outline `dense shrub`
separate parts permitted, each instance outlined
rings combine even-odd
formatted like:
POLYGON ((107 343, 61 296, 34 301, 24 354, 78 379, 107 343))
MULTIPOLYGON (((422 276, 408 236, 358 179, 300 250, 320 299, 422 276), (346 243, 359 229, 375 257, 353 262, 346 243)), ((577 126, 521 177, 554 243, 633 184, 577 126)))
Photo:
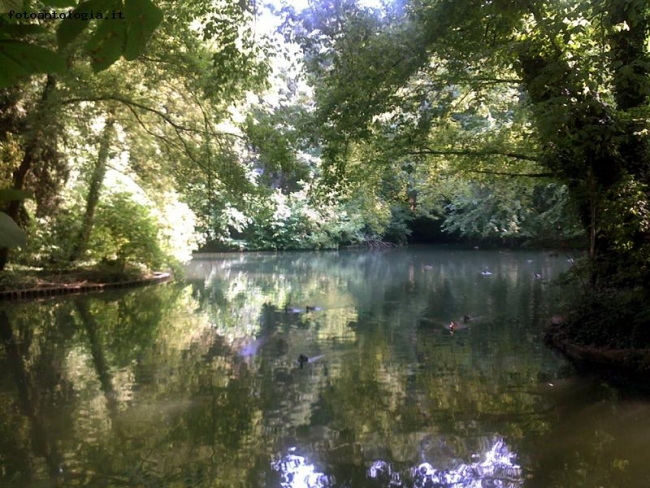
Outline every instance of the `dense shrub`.
POLYGON ((321 204, 314 203, 304 189, 287 195, 276 189, 269 197, 261 198, 250 206, 249 214, 244 217, 240 214, 237 215, 237 220, 219 240, 225 247, 233 249, 262 250, 335 249, 343 245, 360 243, 364 238, 363 230, 364 222, 358 215, 350 216, 344 205, 339 203, 321 204))
MULTIPOLYGON (((80 262, 89 264, 98 263, 108 263, 122 267, 141 265, 151 269, 159 269, 163 267, 176 267, 178 262, 189 259, 193 244, 193 224, 189 210, 181 204, 165 205, 163 209, 157 209, 151 204, 138 202, 133 194, 127 192, 107 193, 97 207, 87 249, 80 258, 80 262)), ((80 199, 71 200, 52 216, 32 220, 29 230, 28 246, 17 255, 23 264, 41 266, 70 266, 69 257, 78 237, 84 210, 80 199)))
POLYGON ((159 268, 165 263, 166 257, 160 246, 159 225, 156 219, 145 205, 135 202, 129 193, 118 193, 112 195, 98 206, 95 218, 95 223, 90 239, 88 256, 95 261, 115 261, 119 263, 130 264, 140 263, 152 268, 159 268))
POLYGON ((565 185, 555 183, 537 184, 506 182, 475 182, 456 180, 453 190, 447 193, 443 227, 443 231, 467 237, 485 239, 516 239, 555 244, 559 241, 576 239, 584 234, 569 200, 568 191, 565 185))

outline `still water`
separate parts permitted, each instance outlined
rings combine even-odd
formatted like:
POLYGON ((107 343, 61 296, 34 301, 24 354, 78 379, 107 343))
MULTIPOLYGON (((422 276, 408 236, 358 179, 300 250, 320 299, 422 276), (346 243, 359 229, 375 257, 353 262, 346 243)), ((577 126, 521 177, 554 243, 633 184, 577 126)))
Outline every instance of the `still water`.
POLYGON ((542 326, 564 297, 549 281, 571 267, 568 257, 539 252, 507 252, 437 248, 409 248, 388 251, 227 255, 202 256, 189 264, 186 282, 133 290, 34 303, 3 305, 0 309, 0 486, 7 487, 426 487, 650 487, 650 403, 578 374, 561 358, 541 345, 542 326), (453 332, 448 327, 452 320, 459 325, 453 332))

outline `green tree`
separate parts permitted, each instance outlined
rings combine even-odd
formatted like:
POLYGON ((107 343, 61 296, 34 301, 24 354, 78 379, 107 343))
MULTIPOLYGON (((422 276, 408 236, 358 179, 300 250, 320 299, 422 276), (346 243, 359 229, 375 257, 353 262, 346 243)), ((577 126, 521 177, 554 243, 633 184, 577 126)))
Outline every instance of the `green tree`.
MULTIPOLYGON (((46 81, 39 87, 30 117, 26 116, 21 136, 13 140, 22 154, 16 167, 11 169, 12 177, 11 186, 16 190, 23 190, 31 173, 40 183, 35 194, 40 207, 46 197, 56 192, 56 186, 65 170, 56 144, 63 131, 58 117, 59 101, 56 74, 64 74, 72 55, 69 48, 89 25, 88 19, 74 19, 75 14, 88 15, 94 11, 97 27, 84 44, 85 52, 90 56, 93 69, 99 71, 108 68, 122 55, 127 59, 135 59, 142 53, 151 34, 161 20, 162 14, 149 0, 141 0, 98 2, 93 0, 80 3, 61 0, 53 2, 47 2, 47 6, 63 8, 75 6, 72 17, 60 22, 56 34, 61 54, 48 51, 52 42, 52 29, 47 27, 48 16, 25 22, 12 10, 0 19, 0 57, 3 67, 0 87, 8 87, 26 76, 41 73, 47 73, 46 81), (108 17, 114 11, 124 11, 125 19, 103 22, 99 15, 108 17), (33 36, 40 45, 25 40, 33 36), (60 178, 51 178, 58 172, 60 178)), ((10 126, 2 130, 5 140, 8 131, 17 127, 22 117, 15 111, 11 111, 5 122, 10 126)), ((18 220, 21 204, 20 200, 11 200, 7 206, 6 215, 14 221, 18 220)), ((24 13, 47 12, 46 5, 40 2, 24 2, 24 13)), ((8 247, 1 247, 0 252, 0 271, 5 267, 8 257, 8 247)), ((14 90, 12 97, 3 99, 9 108, 21 98, 15 96, 20 90, 14 90)), ((1 228, 4 233, 7 223, 3 222, 1 228)))
POLYGON ((101 137, 99 149, 96 162, 93 169, 91 176, 85 210, 80 231, 76 240, 73 244, 72 251, 70 255, 70 261, 75 261, 84 251, 89 241, 94 221, 95 212, 100 199, 100 194, 107 168, 107 162, 109 158, 109 149, 113 138, 115 137, 114 132, 115 120, 111 113, 108 120, 106 120, 101 137))
MULTIPOLYGON (((86 172, 92 175, 82 193, 87 202, 83 226, 69 234, 57 234, 66 240, 55 247, 68 249, 68 257, 81 257, 85 242, 92 233, 93 209, 102 203, 100 190, 106 169, 114 170, 117 163, 126 178, 130 178, 161 207, 167 205, 171 194, 193 205, 196 193, 207 193, 211 201, 213 189, 228 188, 233 192, 242 191, 247 187, 244 168, 235 141, 242 138, 235 132, 216 127, 230 117, 229 107, 248 90, 262 84, 267 71, 262 51, 269 47, 253 31, 254 12, 233 2, 209 5, 204 2, 185 2, 181 5, 163 1, 158 4, 170 14, 161 19, 154 15, 136 29, 128 22, 111 21, 89 29, 73 22, 63 21, 56 33, 61 56, 65 56, 67 68, 56 76, 48 74, 47 83, 41 87, 39 78, 26 88, 10 87, 5 89, 2 134, 7 136, 0 141, 4 156, 2 175, 8 186, 34 189, 37 204, 35 220, 56 226, 57 212, 66 194, 77 194, 69 187, 79 181, 75 174, 86 172), (129 163, 127 167, 121 167, 109 139, 119 144, 129 163), (97 124, 103 120, 115 121, 105 127, 104 137, 98 134, 97 124), (89 146, 96 142, 97 159, 91 165, 89 146), (156 33, 148 39, 154 20, 161 21, 156 33), (117 59, 122 55, 133 62, 127 63, 117 59), (84 54, 91 55, 91 64, 87 64, 84 54), (113 123, 116 134, 109 137, 113 123)), ((20 203, 11 201, 6 214, 25 225, 29 218, 20 203)), ((135 0, 124 12, 137 19, 147 14, 145 6, 136 12, 135 5, 147 3, 135 0)), ((32 42, 53 43, 55 32, 45 28, 32 42)), ((93 1, 80 4, 75 11, 80 13, 96 6, 93 1)), ((34 229, 44 235, 58 235, 47 229, 34 229)), ((68 216, 62 215, 62 228, 67 228, 68 216)), ((104 11, 111 5, 95 8, 95 13, 104 11)), ((5 249, 1 266, 8 257, 5 249)), ((31 8, 44 10, 34 3, 31 8)))
MULTIPOLYGON (((350 147, 383 140, 392 161, 409 155, 435 173, 454 171, 471 179, 475 174, 549 176, 566 185, 589 243, 589 272, 593 290, 615 286, 647 290, 650 254, 650 229, 647 212, 649 167, 648 124, 650 8, 644 1, 504 2, 415 0, 373 11, 354 2, 320 2, 300 13, 292 12, 287 17, 288 36, 301 44, 316 95, 316 117, 326 149, 324 156, 340 175, 350 171, 350 147)), ((366 162, 383 165, 384 157, 366 162)))

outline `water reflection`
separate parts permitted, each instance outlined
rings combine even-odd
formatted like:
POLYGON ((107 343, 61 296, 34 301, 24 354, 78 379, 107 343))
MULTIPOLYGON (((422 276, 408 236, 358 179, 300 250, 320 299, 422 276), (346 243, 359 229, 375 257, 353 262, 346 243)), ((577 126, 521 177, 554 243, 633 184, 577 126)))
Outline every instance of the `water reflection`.
POLYGON ((521 485, 524 481, 521 467, 513 463, 516 455, 510 452, 502 438, 498 438, 491 445, 487 451, 480 453, 473 453, 471 457, 482 460, 467 464, 460 462, 449 463, 445 466, 440 463, 434 463, 424 462, 401 472, 394 470, 390 463, 382 460, 375 461, 368 470, 368 477, 378 481, 378 486, 393 487, 411 487, 420 488, 441 486, 463 488, 513 488, 521 485))
POLYGON ((556 258, 540 253, 508 253, 418 249, 374 253, 357 252, 232 255, 195 260, 186 283, 0 308, 0 485, 12 487, 51 486, 185 486, 202 487, 251 486, 473 486, 649 486, 646 467, 650 457, 650 407, 642 400, 627 400, 608 387, 576 377, 564 361, 541 346, 541 325, 552 312, 553 290, 547 281, 570 265, 563 256, 556 258), (453 319, 469 326, 450 331, 447 326, 453 319))
POLYGON ((295 454, 296 448, 290 448, 288 453, 279 460, 272 463, 272 468, 280 473, 281 477, 281 486, 284 488, 325 488, 335 486, 335 479, 321 472, 316 471, 316 467, 308 461, 306 457, 295 454))
MULTIPOLYGON (((443 487, 470 488, 513 488, 521 486, 524 481, 521 467, 514 463, 517 456, 510 451, 502 438, 497 438, 493 440, 483 439, 489 445, 485 451, 472 453, 471 458, 477 460, 470 463, 459 461, 422 462, 417 465, 398 470, 389 462, 381 459, 373 461, 367 470, 366 475, 372 486, 390 488, 410 487, 414 488, 443 487)), ((280 474, 282 488, 324 488, 337 486, 335 476, 327 474, 310 461, 309 456, 299 455, 297 447, 291 447, 285 455, 271 463, 271 467, 280 474)))

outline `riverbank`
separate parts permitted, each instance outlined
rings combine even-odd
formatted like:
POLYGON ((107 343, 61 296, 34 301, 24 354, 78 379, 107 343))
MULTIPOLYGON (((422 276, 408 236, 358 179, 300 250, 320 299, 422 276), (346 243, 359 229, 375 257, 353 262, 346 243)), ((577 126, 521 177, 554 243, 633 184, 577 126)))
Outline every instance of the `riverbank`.
POLYGON ((135 287, 161 283, 171 280, 173 276, 169 273, 159 272, 146 272, 136 269, 77 268, 57 270, 47 270, 28 268, 3 271, 0 275, 0 301, 10 301, 29 300, 56 296, 103 291, 111 289, 135 287))
POLYGON ((580 344, 573 341, 567 333, 567 325, 560 317, 553 317, 547 327, 544 338, 546 344, 561 353, 580 369, 587 369, 610 377, 646 383, 650 374, 650 348, 620 348, 580 344))

